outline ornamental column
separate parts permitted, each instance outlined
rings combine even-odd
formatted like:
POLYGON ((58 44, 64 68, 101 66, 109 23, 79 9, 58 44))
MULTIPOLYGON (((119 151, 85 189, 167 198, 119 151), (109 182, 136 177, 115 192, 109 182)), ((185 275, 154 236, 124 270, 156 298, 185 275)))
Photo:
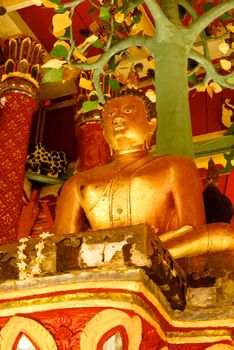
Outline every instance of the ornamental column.
POLYGON ((16 36, 5 40, 2 48, 4 64, 0 68, 0 167, 0 244, 15 241, 17 237, 18 222, 22 206, 22 195, 29 136, 32 118, 38 106, 37 103, 40 77, 39 73, 41 64, 44 57, 45 52, 42 46, 31 38, 23 36, 16 36))

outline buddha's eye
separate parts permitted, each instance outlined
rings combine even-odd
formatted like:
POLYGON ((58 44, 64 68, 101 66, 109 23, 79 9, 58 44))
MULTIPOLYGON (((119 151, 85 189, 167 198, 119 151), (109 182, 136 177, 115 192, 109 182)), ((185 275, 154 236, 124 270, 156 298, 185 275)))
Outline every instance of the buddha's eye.
POLYGON ((125 108, 124 111, 126 113, 132 113, 136 110, 133 108, 125 108))
POLYGON ((115 115, 115 112, 110 112, 106 114, 106 116, 111 118, 112 117, 115 115))

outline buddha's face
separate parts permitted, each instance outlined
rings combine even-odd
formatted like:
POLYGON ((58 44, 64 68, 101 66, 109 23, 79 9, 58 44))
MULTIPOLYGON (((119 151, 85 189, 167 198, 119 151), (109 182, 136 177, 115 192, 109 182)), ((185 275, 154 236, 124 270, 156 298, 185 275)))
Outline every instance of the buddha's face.
POLYGON ((140 97, 132 95, 114 98, 107 103, 104 108, 103 111, 104 137, 109 144, 114 150, 122 150, 129 149, 136 146, 144 145, 148 132, 149 132, 150 122, 147 121, 147 117, 144 102, 140 97))

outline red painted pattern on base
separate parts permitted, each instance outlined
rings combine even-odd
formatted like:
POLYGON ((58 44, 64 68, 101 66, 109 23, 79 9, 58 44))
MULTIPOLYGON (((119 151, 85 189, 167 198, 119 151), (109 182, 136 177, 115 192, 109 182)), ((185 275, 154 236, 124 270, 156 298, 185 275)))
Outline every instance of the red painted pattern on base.
MULTIPOLYGON (((107 307, 95 307, 91 308, 87 307, 81 307, 83 308, 61 309, 44 311, 25 314, 18 314, 18 316, 29 318, 38 322, 50 332, 54 339, 59 350, 80 350, 80 337, 87 323, 97 314, 106 309, 111 309, 107 307)), ((213 345, 218 344, 226 344, 233 345, 231 341, 225 340, 219 342, 195 343, 173 344, 161 339, 156 330, 151 324, 141 317, 142 324, 142 339, 139 350, 154 350, 158 349, 179 350, 204 350, 213 345)), ((98 345, 98 349, 86 349, 89 350, 100 350, 100 346, 107 340, 109 336, 113 335, 113 331, 110 330, 109 334, 103 336, 98 345)), ((127 333, 121 331, 121 325, 120 328, 116 327, 115 331, 120 331, 122 336, 124 333, 123 342, 125 345, 125 349, 128 342, 127 338, 127 333)), ((11 317, 2 317, 0 320, 0 328, 2 328, 8 321, 11 317)), ((122 309, 122 311, 131 317, 135 316, 137 314, 130 310, 122 309)), ((30 334, 26 335, 30 337, 30 334)))

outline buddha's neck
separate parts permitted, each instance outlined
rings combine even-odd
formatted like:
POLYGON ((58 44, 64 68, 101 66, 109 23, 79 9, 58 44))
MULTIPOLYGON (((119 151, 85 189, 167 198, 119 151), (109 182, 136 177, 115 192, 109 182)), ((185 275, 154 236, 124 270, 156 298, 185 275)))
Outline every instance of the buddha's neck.
POLYGON ((148 150, 146 149, 145 145, 137 145, 139 146, 135 146, 128 149, 117 150, 116 149, 114 158, 117 159, 122 159, 135 157, 139 157, 139 158, 148 154, 148 150))

